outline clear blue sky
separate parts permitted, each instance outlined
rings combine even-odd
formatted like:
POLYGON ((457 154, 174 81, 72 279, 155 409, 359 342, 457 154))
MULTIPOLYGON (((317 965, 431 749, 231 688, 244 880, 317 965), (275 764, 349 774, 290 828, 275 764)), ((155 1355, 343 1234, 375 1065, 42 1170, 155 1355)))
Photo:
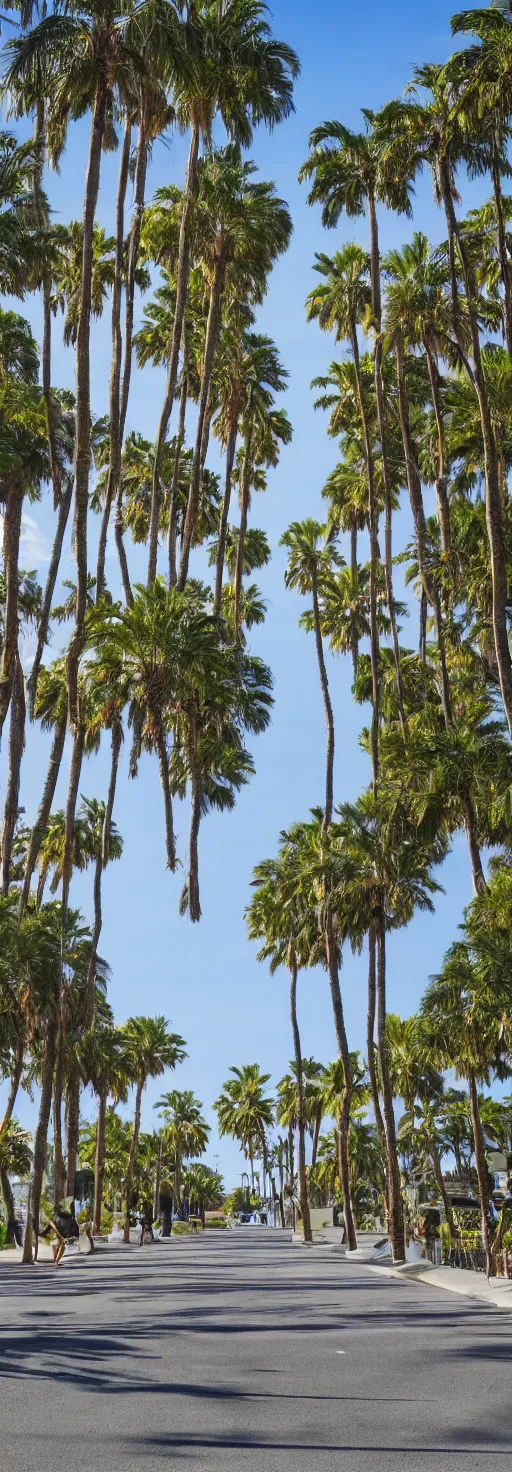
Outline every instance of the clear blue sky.
MULTIPOLYGON (((254 500, 252 523, 267 528, 274 558, 259 580, 269 604, 266 626, 255 632, 253 646, 271 665, 275 675, 275 711, 271 730, 254 744, 257 774, 231 816, 209 817, 201 831, 201 924, 195 927, 177 914, 181 879, 166 872, 161 795, 156 762, 143 757, 138 782, 129 782, 124 771, 115 816, 125 842, 124 858, 105 875, 104 922, 101 950, 112 967, 111 1000, 119 1023, 131 1014, 163 1012, 187 1041, 189 1057, 174 1076, 175 1086, 195 1089, 213 1126, 207 1162, 220 1165, 229 1187, 237 1183, 244 1163, 231 1141, 218 1141, 211 1106, 232 1064, 258 1061, 275 1083, 286 1069, 291 1052, 286 974, 270 977, 245 937, 244 914, 253 864, 275 851, 280 830, 322 800, 324 730, 312 640, 296 627, 301 602, 283 589, 284 558, 277 541, 291 519, 322 514, 321 489, 336 459, 336 445, 326 438, 324 417, 313 412, 310 379, 325 371, 338 349, 305 320, 304 301, 311 284, 314 250, 332 250, 342 237, 365 239, 365 222, 342 223, 338 232, 323 233, 318 211, 309 209, 297 180, 311 127, 331 117, 359 127, 361 106, 377 107, 404 88, 415 63, 447 57, 453 0, 434 0, 422 7, 399 0, 350 5, 328 0, 315 8, 299 0, 276 0, 273 9, 274 32, 297 48, 302 64, 294 117, 269 137, 259 131, 252 152, 265 177, 273 178, 292 211, 295 232, 289 253, 277 268, 259 321, 277 342, 291 379, 285 405, 295 433, 265 496, 254 500)), ((389 940, 389 1007, 405 1015, 415 1009, 428 975, 437 969, 471 895, 469 865, 464 844, 458 840, 441 876, 447 894, 439 900, 435 917, 419 917, 407 931, 389 940)), ((357 744, 365 713, 351 701, 349 665, 339 660, 329 666, 336 721, 336 798, 353 800, 368 779, 368 765, 357 744)), ((299 1008, 303 1051, 326 1062, 336 1052, 326 977, 317 971, 301 976, 299 1008)), ((66 221, 81 214, 87 126, 74 127, 59 178, 50 178, 48 186, 56 217, 66 221)), ((351 1047, 365 1048, 366 961, 346 955, 343 970, 343 991, 351 1047)), ((134 376, 128 424, 151 437, 156 428, 164 375, 148 368, 134 376)), ((53 519, 48 505, 30 506, 23 565, 44 571, 53 519)), ((46 766, 47 743, 30 732, 23 770, 22 795, 29 819, 34 815, 46 766)), ((95 412, 105 413, 109 358, 109 312, 93 332, 92 402, 95 412)), ((155 150, 148 188, 170 182, 182 183, 186 141, 173 137, 155 150)), ((432 202, 428 178, 419 182, 415 224, 434 239, 443 237, 443 222, 432 202)), ((104 157, 99 219, 113 231, 117 159, 104 157)), ((106 794, 107 747, 102 756, 83 767, 81 791, 88 796, 106 794)), ((73 356, 56 341, 53 382, 73 387, 73 356)), ((401 244, 414 227, 382 215, 382 245, 401 244)), ((143 1128, 153 1128, 156 1118, 151 1107, 162 1089, 159 1081, 148 1087, 143 1109, 143 1128)), ((72 899, 91 915, 91 881, 77 878, 72 899)), ((410 524, 405 506, 395 526, 396 551, 408 538, 410 524)), ((187 811, 176 818, 181 854, 186 854, 187 811)), ((26 310, 40 335, 38 304, 27 304, 26 310)), ((19 1116, 31 1124, 35 1109, 24 1099, 19 1116)), ((131 563, 143 578, 145 557, 136 553, 131 563)), ((417 641, 416 610, 405 639, 417 641)), ((92 1118, 94 1102, 86 1094, 81 1108, 92 1118)), ((113 588, 118 580, 115 559, 108 561, 113 588)), ((75 575, 68 547, 65 576, 75 575)))

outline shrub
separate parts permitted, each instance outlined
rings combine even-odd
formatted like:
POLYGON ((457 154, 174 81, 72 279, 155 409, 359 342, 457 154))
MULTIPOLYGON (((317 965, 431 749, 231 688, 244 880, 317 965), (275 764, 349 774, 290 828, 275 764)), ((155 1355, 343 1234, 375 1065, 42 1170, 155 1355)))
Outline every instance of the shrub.
POLYGON ((228 1224, 224 1218, 214 1218, 209 1220, 207 1219, 205 1224, 207 1229, 222 1229, 227 1228, 228 1224))
POLYGON ((6 1248, 7 1244, 7 1228, 5 1223, 0 1221, 0 1250, 6 1248))
POLYGON ((191 1234, 192 1228, 187 1222, 177 1221, 172 1224, 172 1235, 182 1235, 191 1234))

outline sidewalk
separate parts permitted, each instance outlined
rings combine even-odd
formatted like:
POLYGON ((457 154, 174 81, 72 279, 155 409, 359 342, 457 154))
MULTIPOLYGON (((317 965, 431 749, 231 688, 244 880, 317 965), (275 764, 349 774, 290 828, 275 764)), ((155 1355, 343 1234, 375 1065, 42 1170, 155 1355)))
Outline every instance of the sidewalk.
MULTIPOLYGON (((395 1268, 366 1263, 365 1267, 375 1274, 398 1278, 404 1277, 471 1298, 512 1313, 512 1280, 507 1280, 494 1278, 488 1281, 484 1274, 465 1269, 447 1266, 435 1266, 426 1262, 415 1264, 407 1264, 395 1268)), ((349 1262, 352 1258, 345 1256, 345 1262, 349 1262)))
MULTIPOLYGON (((488 1281, 484 1274, 466 1269, 447 1266, 435 1266, 425 1260, 416 1263, 410 1262, 394 1268, 390 1263, 376 1261, 372 1242, 368 1240, 354 1252, 349 1253, 341 1240, 341 1233, 336 1228, 314 1233, 313 1248, 322 1249, 327 1252, 338 1252, 342 1254, 344 1263, 365 1269, 375 1274, 399 1279, 404 1277, 421 1282, 486 1303, 512 1313, 512 1280, 494 1278, 488 1281)), ((293 1245, 304 1245, 301 1234, 294 1234, 293 1245)), ((378 1234, 360 1234, 369 1239, 378 1234)))

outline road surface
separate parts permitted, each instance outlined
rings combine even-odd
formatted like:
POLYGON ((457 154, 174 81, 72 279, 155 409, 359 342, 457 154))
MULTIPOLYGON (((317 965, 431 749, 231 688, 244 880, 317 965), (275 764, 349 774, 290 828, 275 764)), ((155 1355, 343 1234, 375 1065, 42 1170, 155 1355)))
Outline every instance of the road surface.
POLYGON ((426 1285, 383 1278, 320 1249, 292 1248, 288 1233, 248 1228, 134 1248, 112 1250, 61 1268, 0 1265, 0 1387, 2 1466, 12 1472, 163 1472, 164 1466, 217 1472, 412 1472, 489 1472, 490 1467, 512 1472, 512 1319, 504 1313, 426 1285))

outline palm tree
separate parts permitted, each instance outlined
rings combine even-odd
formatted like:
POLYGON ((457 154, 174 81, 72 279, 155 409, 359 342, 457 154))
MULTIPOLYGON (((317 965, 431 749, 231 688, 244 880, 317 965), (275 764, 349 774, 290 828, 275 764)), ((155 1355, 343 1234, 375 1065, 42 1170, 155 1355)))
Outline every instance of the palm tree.
POLYGON ((124 1241, 129 1242, 130 1217, 135 1161, 139 1137, 142 1096, 149 1078, 159 1077, 167 1068, 174 1069, 186 1056, 184 1040, 178 1035, 170 1033, 164 1016, 130 1018, 121 1030, 131 1078, 136 1086, 135 1109, 132 1139, 124 1184, 124 1241))
POLYGON ((91 450, 90 371, 90 328, 92 301, 94 227, 99 190, 102 147, 109 133, 114 97, 125 101, 134 96, 136 76, 142 64, 137 58, 132 38, 126 37, 126 11, 114 0, 92 0, 87 17, 72 13, 51 13, 25 34, 6 43, 9 63, 4 78, 5 88, 13 94, 25 88, 30 95, 34 70, 40 65, 48 97, 47 143, 51 160, 56 163, 64 142, 68 116, 79 117, 91 110, 90 137, 84 199, 82 269, 76 340, 76 407, 74 480, 75 488, 75 541, 77 564, 77 586, 75 633, 68 656, 70 715, 73 725, 77 726, 78 668, 87 602, 87 520, 91 450))
POLYGON ((482 983, 466 942, 455 942, 445 958, 442 972, 429 983, 422 1002, 421 1011, 427 1039, 442 1067, 454 1067, 457 1075, 468 1082, 474 1150, 480 1200, 482 1238, 488 1275, 490 1271, 490 1244, 488 1218, 488 1191, 484 1136, 478 1096, 477 1080, 488 1082, 490 1071, 499 1070, 506 1046, 500 1016, 496 1012, 494 1000, 482 983))
POLYGON ((311 518, 301 523, 293 523, 280 539, 280 544, 288 547, 288 566, 284 582, 289 589, 297 589, 303 597, 311 593, 313 605, 313 620, 317 657, 327 733, 324 822, 324 830, 328 831, 332 819, 334 796, 334 758, 335 742, 334 719, 323 645, 320 606, 320 597, 323 581, 328 579, 333 566, 339 565, 340 559, 335 546, 318 546, 325 534, 325 528, 311 518))
POLYGON ((393 820, 383 819, 370 794, 364 794, 356 806, 344 805, 339 809, 339 829, 335 826, 335 846, 333 857, 332 899, 341 932, 357 946, 369 929, 368 1059, 375 1111, 386 1159, 391 1239, 394 1256, 403 1261, 405 1249, 400 1180, 396 1150, 396 1135, 386 1029, 387 1003, 386 933, 389 928, 409 923, 416 908, 432 910, 432 895, 440 888, 430 873, 432 864, 444 856, 443 840, 427 840, 407 820, 404 813, 395 813, 393 820), (382 1100, 381 1112, 375 1062, 374 1025, 377 1018, 377 1050, 382 1100), (336 880, 337 846, 339 842, 339 885, 336 880))
POLYGON ((175 1204, 179 1213, 181 1207, 183 1192, 183 1165, 185 1161, 204 1154, 207 1148, 210 1129, 201 1112, 203 1106, 190 1090, 183 1091, 173 1090, 160 1098, 154 1107, 159 1111, 159 1117, 165 1120, 161 1138, 164 1149, 173 1160, 173 1175, 175 1204))
POLYGON ((483 362, 479 323, 479 300, 474 265, 455 211, 457 167, 463 162, 474 173, 480 173, 487 167, 488 153, 485 139, 467 133, 453 106, 449 78, 442 66, 428 65, 414 69, 414 101, 390 103, 378 117, 378 133, 390 167, 397 167, 407 157, 409 175, 426 161, 432 172, 436 201, 443 206, 447 225, 453 314, 455 331, 460 353, 477 394, 485 458, 486 519, 491 562, 494 636, 501 693, 509 727, 512 735, 512 661, 508 642, 506 608, 507 598, 507 581, 502 508, 497 451, 483 362), (467 305, 473 366, 468 363, 465 347, 465 326, 462 315, 458 276, 462 277, 467 305))
POLYGON ((45 942, 31 985, 30 1010, 41 1048, 40 1076, 41 1086, 38 1120, 34 1136, 34 1147, 27 1210, 27 1224, 24 1243, 23 1263, 32 1262, 32 1252, 37 1253, 40 1206, 46 1160, 46 1145, 51 1106, 59 1020, 61 985, 61 955, 68 970, 68 976, 73 977, 75 967, 81 965, 83 954, 81 943, 84 936, 79 927, 79 916, 70 910, 63 925, 60 905, 52 904, 41 910, 37 923, 45 942))
POLYGON ((107 1105, 110 1097, 116 1103, 126 1101, 130 1079, 125 1040, 122 1031, 111 1026, 97 1026, 84 1037, 81 1050, 82 1069, 86 1082, 90 1083, 98 1100, 98 1108, 96 1128, 96 1144, 94 1160, 94 1192, 92 1229, 95 1234, 101 1232, 101 1223, 104 1185, 107 1105))
POLYGON ((80 831, 82 851, 88 856, 88 862, 94 862, 93 898, 94 902, 94 920, 88 980, 88 994, 87 1005, 91 1014, 94 1006, 94 986, 97 954, 102 925, 102 876, 107 863, 122 858, 123 842, 114 822, 110 818, 107 835, 105 831, 107 819, 107 807, 105 803, 94 799, 82 798, 81 806, 77 814, 77 821, 80 831))
MULTIPOLYGON (((183 535, 181 565, 177 586, 183 588, 187 579, 189 558, 198 506, 201 469, 204 458, 204 435, 206 415, 210 396, 214 357, 219 337, 224 290, 232 278, 238 296, 251 302, 261 301, 266 289, 267 278, 274 262, 287 248, 291 237, 292 225, 287 205, 276 196, 274 184, 253 181, 254 163, 243 159, 239 148, 232 145, 222 152, 217 152, 211 164, 206 164, 202 178, 198 205, 197 248, 210 280, 209 307, 202 366, 200 399, 188 505, 183 535)), ((156 550, 152 546, 150 533, 150 557, 149 582, 156 575, 156 550)))
POLYGON ((32 1157, 28 1132, 23 1130, 16 1118, 12 1116, 0 1139, 0 1189, 4 1205, 6 1233, 6 1246, 18 1246, 18 1233, 14 1200, 9 1175, 27 1176, 30 1172, 32 1157))
POLYGON ((250 1162, 252 1187, 254 1191, 254 1157, 264 1148, 265 1132, 273 1124, 273 1101, 263 1092, 271 1074, 262 1074, 258 1064, 250 1064, 240 1067, 232 1066, 229 1071, 233 1076, 224 1083, 222 1092, 214 1104, 218 1119, 219 1133, 221 1137, 227 1134, 238 1140, 250 1162))
MULTIPOLYGON (((370 244, 371 322, 374 332, 374 386, 386 516, 386 561, 389 605, 392 622, 394 618, 391 584, 391 527, 392 489, 388 455, 389 426, 386 419, 383 377, 382 303, 380 254, 377 203, 381 202, 401 214, 411 215, 410 194, 411 165, 405 150, 398 166, 388 162, 386 151, 376 130, 374 113, 363 109, 366 126, 365 131, 358 134, 339 122, 327 122, 314 129, 310 136, 310 154, 299 173, 299 179, 314 179, 307 202, 322 204, 322 223, 328 228, 335 228, 343 211, 352 219, 368 214, 370 244)), ((378 770, 379 682, 375 587, 379 557, 378 540, 378 524, 372 458, 364 399, 359 382, 358 399, 364 439, 368 482, 371 582, 371 646, 373 689, 372 753, 374 793, 377 789, 378 770)), ((397 634, 393 628, 394 648, 399 702, 402 707, 401 681, 397 634)), ((357 373, 358 357, 357 335, 350 332, 352 347, 355 339, 357 373)), ((352 319, 357 300, 352 292, 352 319)))
POLYGON ((259 0, 241 0, 234 6, 221 7, 208 4, 194 11, 191 21, 192 64, 189 75, 175 81, 174 102, 179 126, 190 127, 191 135, 181 222, 176 277, 176 303, 170 347, 165 395, 156 440, 152 500, 152 541, 157 537, 159 458, 163 448, 176 391, 179 360, 192 255, 191 226, 198 189, 198 167, 201 136, 209 143, 215 117, 219 113, 229 138, 245 147, 250 145, 254 125, 263 121, 270 130, 293 110, 293 83, 299 71, 298 59, 293 49, 273 38, 267 19, 267 7, 259 0))
POLYGON ((304 916, 300 906, 291 904, 286 847, 280 851, 277 861, 267 860, 255 867, 252 884, 256 892, 246 913, 249 938, 264 941, 257 955, 259 961, 268 960, 272 975, 282 964, 287 966, 290 978, 290 1010, 294 1047, 297 1100, 297 1121, 299 1137, 299 1191, 304 1240, 312 1241, 307 1185, 305 1149, 306 1115, 302 1052, 297 1013, 297 983, 299 966, 304 959, 304 947, 301 935, 304 924, 304 916))
POLYGON ((292 429, 285 412, 274 408, 274 394, 284 390, 288 375, 281 362, 274 343, 266 335, 247 333, 245 340, 246 356, 244 366, 244 376, 246 403, 240 426, 243 439, 239 477, 240 522, 234 578, 234 613, 235 629, 238 635, 241 624, 241 598, 246 530, 252 490, 262 488, 261 473, 263 467, 277 465, 279 456, 279 446, 291 442, 292 429))
POLYGON ((200 1162, 192 1162, 186 1169, 183 1179, 183 1190, 190 1203, 191 1214, 198 1211, 204 1227, 205 1223, 205 1211, 214 1209, 220 1206, 225 1198, 223 1178, 215 1171, 200 1162))

